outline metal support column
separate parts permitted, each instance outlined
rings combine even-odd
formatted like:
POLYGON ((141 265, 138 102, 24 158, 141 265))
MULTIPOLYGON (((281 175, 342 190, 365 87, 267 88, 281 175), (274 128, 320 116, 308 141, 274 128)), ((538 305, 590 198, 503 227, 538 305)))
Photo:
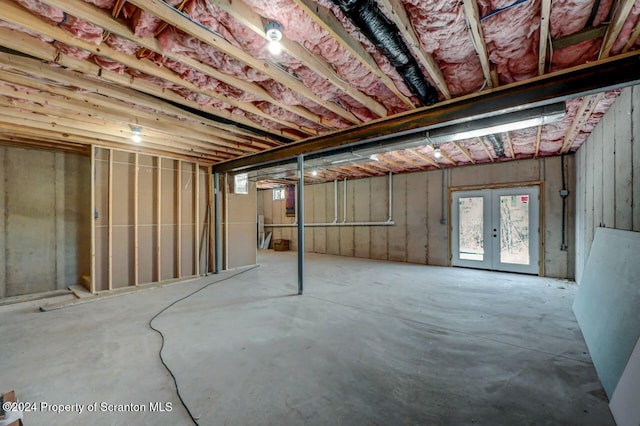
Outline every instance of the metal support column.
POLYGON ((298 294, 303 295, 304 265, 304 156, 301 154, 297 156, 298 172, 297 197, 297 215, 298 221, 297 225, 298 231, 298 294))
POLYGON ((214 245, 214 253, 215 259, 214 270, 214 274, 219 274, 221 271, 222 259, 221 240, 222 242, 221 221, 221 204, 220 177, 220 173, 214 173, 214 230, 215 234, 214 245))

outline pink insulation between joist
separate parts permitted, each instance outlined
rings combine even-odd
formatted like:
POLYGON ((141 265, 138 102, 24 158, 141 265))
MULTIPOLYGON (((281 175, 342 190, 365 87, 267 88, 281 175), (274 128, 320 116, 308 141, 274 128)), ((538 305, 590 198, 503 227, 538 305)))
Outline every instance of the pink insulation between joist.
MULTIPOLYGON (((255 86, 255 93, 240 89, 157 53, 145 51, 137 44, 112 34, 108 35, 101 28, 35 0, 14 0, 51 25, 57 25, 75 37, 98 45, 104 43, 115 50, 133 56, 142 54, 157 65, 170 70, 202 91, 215 92, 227 102, 127 67, 122 64, 58 42, 54 44, 61 52, 74 57, 91 60, 104 69, 122 74, 126 73, 175 92, 198 105, 232 115, 245 117, 266 128, 281 130, 288 128, 282 122, 319 133, 348 127, 353 124, 316 102, 275 81, 271 77, 171 26, 164 25, 160 19, 126 3, 118 18, 128 23, 135 34, 144 37, 156 36, 163 51, 184 55, 255 86), (319 124, 293 112, 287 107, 300 107, 318 116, 319 124), (274 120, 243 110, 241 103, 250 103, 274 120)), ((424 53, 433 55, 453 97, 483 90, 487 86, 462 2, 458 0, 401 0, 424 53)), ((480 20, 489 59, 501 85, 537 76, 540 39, 541 0, 477 0, 480 20)), ((255 13, 281 23, 286 40, 298 43, 329 66, 341 80, 384 106, 391 115, 410 109, 364 65, 307 14, 292 0, 244 0, 255 13)), ((185 3, 183 11, 195 21, 224 38, 229 43, 261 61, 275 63, 297 78, 321 100, 339 105, 365 123, 379 116, 319 74, 285 52, 275 58, 268 53, 264 36, 253 31, 207 0, 192 0, 185 3)), ((582 31, 589 22, 596 0, 557 0, 552 2, 550 21, 550 36, 553 40, 582 31)), ((555 50, 548 44, 547 71, 555 71, 597 59, 602 41, 602 37, 555 50)), ((361 42, 383 72, 393 80, 399 90, 417 104, 398 73, 380 51, 358 31, 331 0, 317 0, 318 6, 328 8, 352 36, 361 42)), ((577 100, 567 102, 567 114, 562 121, 543 127, 538 155, 557 153, 564 143, 564 133, 572 124, 579 104, 577 100)), ((533 128, 510 133, 515 157, 535 154, 537 129, 533 128)), ((636 0, 611 51, 611 55, 620 54, 640 20, 640 0, 636 0)), ((490 161, 486 151, 493 157, 497 157, 490 143, 477 140, 460 141, 477 162, 490 161)), ((573 149, 580 144, 615 97, 614 93, 605 96, 574 142, 573 149)), ((613 0, 601 0, 591 25, 597 26, 611 18, 613 0)), ((457 163, 469 163, 467 157, 453 144, 444 144, 441 149, 457 163)), ((112 0, 83 0, 110 11, 116 2, 112 0)), ((7 22, 0 22, 0 26, 26 31, 7 22)), ((182 0, 165 0, 173 6, 182 5, 182 0)), ((441 165, 448 166, 448 161, 440 159, 441 165)), ((505 142, 506 155, 512 154, 505 142)), ((54 41, 38 36, 42 40, 49 43, 54 41)))

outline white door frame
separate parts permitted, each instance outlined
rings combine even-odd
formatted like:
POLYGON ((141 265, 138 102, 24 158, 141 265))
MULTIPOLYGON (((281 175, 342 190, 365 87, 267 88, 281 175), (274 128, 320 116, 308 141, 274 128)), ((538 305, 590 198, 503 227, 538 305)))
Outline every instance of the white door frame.
POLYGON ((541 242, 543 237, 540 231, 541 217, 541 205, 540 200, 541 184, 528 184, 488 189, 451 189, 450 218, 451 251, 450 256, 452 266, 458 266, 482 269, 533 274, 537 275, 542 273, 540 253, 541 242), (501 262, 500 255, 500 196, 507 195, 529 195, 529 264, 525 265, 501 262), (461 259, 459 249, 459 199, 468 197, 483 197, 483 248, 484 254, 482 260, 461 259))

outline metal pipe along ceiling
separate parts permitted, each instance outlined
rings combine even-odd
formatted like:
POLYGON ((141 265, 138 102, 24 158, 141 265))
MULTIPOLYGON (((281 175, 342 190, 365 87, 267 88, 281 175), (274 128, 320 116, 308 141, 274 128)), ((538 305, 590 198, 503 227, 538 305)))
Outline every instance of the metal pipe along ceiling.
POLYGON ((439 101, 438 91, 427 81, 415 59, 401 37, 397 26, 386 17, 379 8, 374 0, 332 0, 358 29, 377 47, 381 50, 400 74, 410 90, 424 105, 431 105, 439 101))

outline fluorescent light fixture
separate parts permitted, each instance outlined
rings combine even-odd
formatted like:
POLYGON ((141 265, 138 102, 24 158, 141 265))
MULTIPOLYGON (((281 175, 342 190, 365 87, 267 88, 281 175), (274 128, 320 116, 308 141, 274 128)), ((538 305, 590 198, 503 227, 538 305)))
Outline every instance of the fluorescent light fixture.
POLYGON ((282 38, 282 31, 281 26, 279 23, 271 21, 266 24, 265 29, 265 33, 266 37, 269 42, 268 47, 269 52, 273 55, 278 55, 282 52, 282 47, 280 42, 282 38))
POLYGON ((428 136, 431 141, 436 144, 507 132, 552 123, 558 121, 564 117, 565 113, 565 104, 563 102, 545 106, 518 111, 471 121, 435 129, 429 132, 428 136))
POLYGON ((138 126, 132 126, 131 129, 132 134, 131 138, 134 143, 140 143, 142 139, 141 137, 142 129, 138 126))

